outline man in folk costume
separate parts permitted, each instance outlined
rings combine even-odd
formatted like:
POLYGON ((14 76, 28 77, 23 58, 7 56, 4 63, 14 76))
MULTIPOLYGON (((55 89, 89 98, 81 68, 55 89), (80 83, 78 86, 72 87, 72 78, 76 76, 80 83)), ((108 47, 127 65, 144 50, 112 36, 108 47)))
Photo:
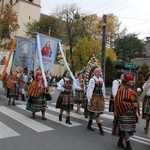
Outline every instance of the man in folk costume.
POLYGON ((114 99, 116 95, 118 90, 121 85, 124 78, 124 73, 122 71, 118 71, 116 74, 116 78, 112 83, 112 93, 110 98, 109 107, 109 112, 114 112, 114 99))
POLYGON ((45 90, 43 87, 42 85, 41 87, 42 73, 39 71, 38 71, 35 76, 35 78, 29 86, 28 89, 27 94, 28 92, 29 99, 27 103, 26 109, 32 112, 32 117, 35 118, 35 114, 36 112, 40 112, 41 111, 42 116, 42 120, 46 120, 45 115, 45 110, 47 106, 46 100, 43 95, 45 90))
POLYGON ((22 101, 25 101, 25 92, 24 88, 25 80, 24 70, 20 70, 20 72, 18 76, 18 80, 19 90, 19 94, 21 94, 21 97, 22 101))
POLYGON ((17 72, 12 70, 12 71, 9 77, 8 78, 7 85, 6 85, 8 89, 7 90, 7 97, 9 98, 8 105, 10 105, 11 103, 11 97, 13 99, 12 104, 12 105, 15 105, 15 101, 18 97, 18 81, 17 72))
POLYGON ((82 77, 82 73, 78 73, 77 78, 77 80, 79 84, 81 87, 81 89, 75 89, 75 103, 77 104, 77 108, 76 112, 81 115, 81 109, 80 111, 81 105, 81 104, 84 98, 85 98, 84 87, 84 81, 82 77))
POLYGON ((100 134, 103 135, 104 133, 104 132, 101 125, 100 118, 100 114, 102 114, 104 110, 105 104, 104 100, 105 94, 105 87, 104 83, 103 78, 100 77, 102 73, 101 70, 101 68, 96 68, 94 71, 94 76, 90 79, 87 90, 88 107, 88 111, 89 121, 87 127, 88 130, 94 131, 95 130, 91 127, 92 123, 92 119, 93 121, 94 117, 99 128, 100 134))
POLYGON ((70 111, 73 110, 74 98, 73 93, 74 95, 74 92, 73 81, 70 75, 70 71, 66 69, 64 72, 64 73, 61 80, 57 83, 57 89, 62 92, 60 94, 57 101, 61 99, 60 98, 62 99, 62 104, 61 102, 60 108, 59 121, 62 121, 62 116, 64 109, 66 112, 66 124, 67 124, 71 125, 72 123, 70 121, 70 111))
POLYGON ((135 99, 135 94, 133 90, 134 81, 133 80, 133 76, 129 75, 126 75, 122 83, 121 87, 120 87, 114 100, 114 112, 115 118, 114 116, 113 126, 112 135, 119 136, 119 139, 117 144, 119 148, 120 147, 124 149, 131 150, 132 150, 129 139, 130 139, 130 136, 134 136, 133 135, 136 130, 136 110, 138 106, 138 105, 135 99), (126 148, 125 145, 123 143, 123 139, 125 139, 126 144, 126 148))
MULTIPOLYGON (((147 91, 145 97, 144 95, 142 110, 142 119, 145 119, 146 121, 146 125, 144 129, 146 132, 148 131, 150 122, 150 86, 147 91)), ((148 79, 150 75, 150 71, 147 75, 147 80, 142 87, 143 89, 143 91, 148 83, 148 79)))

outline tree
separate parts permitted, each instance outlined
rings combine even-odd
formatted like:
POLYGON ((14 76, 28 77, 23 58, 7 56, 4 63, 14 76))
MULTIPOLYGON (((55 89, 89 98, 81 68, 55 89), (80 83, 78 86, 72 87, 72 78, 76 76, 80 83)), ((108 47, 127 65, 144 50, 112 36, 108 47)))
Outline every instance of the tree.
POLYGON ((112 60, 110 61, 114 61, 113 62, 117 60, 117 56, 113 49, 109 48, 106 48, 106 57, 108 57, 112 60))
MULTIPOLYGON (((94 54, 99 61, 100 63, 101 59, 101 50, 100 52, 101 46, 101 41, 99 40, 88 39, 88 37, 83 37, 85 38, 78 39, 78 41, 75 47, 74 48, 73 55, 75 71, 80 70, 84 65, 85 67, 88 61, 91 57, 94 54)), ((110 57, 111 61, 116 61, 117 57, 115 52, 112 49, 108 48, 106 50, 106 57, 110 57)), ((67 56, 69 56, 69 53, 67 53, 67 56)))
MULTIPOLYGON (((121 24, 118 19, 118 17, 113 14, 112 15, 111 13, 107 15, 106 25, 107 37, 107 46, 108 44, 110 48, 113 48, 114 46, 114 41, 118 38, 119 34, 119 29, 121 24)), ((101 33, 102 36, 102 28, 103 20, 102 16, 97 25, 98 33, 101 33)))
POLYGON ((72 5, 67 4, 60 7, 60 6, 56 8, 55 12, 55 16, 59 18, 61 20, 65 22, 63 30, 64 30, 64 32, 63 34, 65 38, 64 37, 66 44, 70 45, 69 46, 70 62, 71 67, 70 67, 74 75, 75 71, 74 68, 73 51, 73 47, 76 45, 77 41, 78 38, 83 36, 84 30, 85 29, 84 26, 83 20, 80 16, 79 10, 75 4, 70 4, 72 5))
POLYGON ((10 39, 10 36, 12 32, 16 31, 19 27, 18 22, 17 15, 15 11, 13 11, 12 7, 9 5, 7 4, 5 5, 1 8, 0 9, 1 10, 0 13, 0 42, 1 44, 3 40, 6 39, 10 39))
POLYGON ((136 34, 129 34, 125 35, 121 37, 116 40, 115 41, 115 47, 114 49, 117 55, 118 59, 122 60, 123 62, 128 61, 133 57, 138 55, 142 54, 144 47, 144 42, 142 40, 138 39, 136 34))
POLYGON ((112 82, 115 78, 116 73, 117 71, 114 66, 114 64, 109 56, 108 58, 107 56, 106 61, 106 65, 105 78, 105 83, 106 87, 111 87, 112 86, 112 82))
MULTIPOLYGON (((80 70, 82 67, 87 65, 87 63, 93 54, 100 60, 100 40, 92 40, 92 39, 90 40, 86 37, 78 39, 78 41, 75 47, 74 48, 73 54, 74 68, 75 71, 80 70)), ((69 55, 67 52, 67 56, 69 55)))
POLYGON ((61 21, 57 18, 53 17, 55 16, 49 16, 45 15, 41 17, 39 21, 33 20, 33 22, 28 22, 26 25, 27 30, 26 31, 26 35, 32 38, 35 38, 36 36, 36 34, 37 32, 42 33, 46 35, 47 35, 51 34, 49 35, 56 38, 62 38, 62 33, 61 33, 62 31, 63 21, 61 21))
POLYGON ((143 85, 146 80, 146 76, 150 69, 147 63, 145 62, 143 62, 143 63, 140 67, 137 72, 137 77, 136 86, 142 88, 143 85))

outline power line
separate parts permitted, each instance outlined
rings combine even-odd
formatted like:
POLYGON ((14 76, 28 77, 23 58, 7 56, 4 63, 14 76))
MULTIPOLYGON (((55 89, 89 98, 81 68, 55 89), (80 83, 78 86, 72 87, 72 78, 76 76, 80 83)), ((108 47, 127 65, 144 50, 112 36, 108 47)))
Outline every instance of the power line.
MULTIPOLYGON (((111 3, 111 5, 109 5, 105 8, 102 9, 96 12, 98 12, 103 11, 113 7, 117 7, 120 6, 118 7, 126 6, 126 4, 128 1, 128 0, 124 1, 125 0, 121 1, 117 2, 119 3, 111 3)), ((130 1, 132 0, 129 0, 129 3, 130 1)), ((133 2, 133 0, 131 1, 133 2)), ((137 0, 135 0, 135 1, 136 1, 137 0)), ((116 8, 114 8, 114 9, 115 9, 116 8)))
POLYGON ((130 27, 137 26, 142 24, 146 24, 150 22, 142 22, 144 23, 135 24, 130 26, 126 26, 129 28, 130 27))
POLYGON ((143 0, 139 0, 138 2, 134 3, 131 4, 125 7, 123 7, 120 9, 114 12, 113 13, 117 12, 130 7, 137 4, 141 2, 143 2, 143 0))
MULTIPOLYGON (((101 6, 99 6, 93 9, 93 11, 89 12, 92 13, 102 8, 108 6, 110 3, 112 3, 113 0, 110 0, 110 1, 101 6), (111 1, 111 2, 110 2, 111 1)), ((113 1, 116 1, 116 0, 113 1)))
POLYGON ((112 3, 109 5, 107 5, 107 7, 102 9, 96 12, 98 12, 103 11, 107 9, 112 8, 112 7, 117 5, 121 3, 122 3, 122 4, 127 2, 123 1, 125 0, 121 1, 117 3, 112 3))
POLYGON ((112 0, 110 0, 110 1, 104 4, 104 5, 97 8, 96 8, 92 11, 90 12, 92 13, 98 10, 107 6, 108 6, 110 5, 107 5, 111 3, 112 5, 112 0))
POLYGON ((125 17, 117 16, 120 18, 128 19, 133 20, 146 21, 150 21, 150 20, 146 19, 134 18, 125 17))

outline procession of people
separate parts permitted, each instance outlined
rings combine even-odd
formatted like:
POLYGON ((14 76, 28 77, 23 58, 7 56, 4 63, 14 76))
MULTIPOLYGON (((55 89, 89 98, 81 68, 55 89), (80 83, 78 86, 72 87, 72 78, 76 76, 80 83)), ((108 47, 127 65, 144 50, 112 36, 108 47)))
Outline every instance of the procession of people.
MULTIPOLYGON (((94 120, 96 121, 100 134, 101 135, 105 135, 100 118, 101 114, 105 113, 105 86, 102 74, 102 71, 100 67, 96 67, 93 71, 93 74, 89 80, 86 88, 85 86, 82 72, 78 73, 76 81, 73 80, 71 76, 71 71, 67 69, 64 72, 61 79, 57 84, 57 89, 60 93, 56 102, 56 109, 61 109, 58 117, 58 121, 62 121, 62 117, 64 110, 66 113, 66 119, 65 124, 72 125, 70 113, 74 108, 74 104, 77 105, 76 113, 79 115, 82 115, 81 110, 82 104, 87 100, 87 110, 88 119, 87 130, 95 131, 92 125, 94 120), (73 83, 77 82, 79 86, 73 83)), ((125 75, 123 71, 118 71, 116 75, 116 79, 112 83, 112 95, 110 99, 109 111, 114 113, 114 117, 112 129, 112 135, 119 137, 117 144, 118 147, 129 150, 133 150, 130 143, 130 137, 133 136, 136 131, 137 115, 137 111, 139 106, 136 97, 136 92, 134 88, 134 77, 131 75, 125 75)), ((31 117, 36 119, 36 112, 41 112, 41 116, 42 120, 47 120, 45 114, 47 106, 47 100, 45 95, 50 94, 48 88, 50 87, 45 87, 44 82, 41 71, 34 72, 32 71, 26 82, 27 72, 23 70, 16 71, 12 69, 9 76, 6 72, 2 79, 3 85, 6 95, 8 99, 8 105, 15 105, 20 95, 22 101, 27 101, 26 110, 32 112, 31 117)), ((144 98, 143 103, 142 114, 142 118, 146 120, 146 124, 144 129, 147 133, 150 139, 149 119, 150 121, 150 88, 149 88, 144 98)), ((143 86, 143 91, 147 83, 147 82, 143 86)), ((147 76, 147 80, 149 79, 150 73, 147 76)))

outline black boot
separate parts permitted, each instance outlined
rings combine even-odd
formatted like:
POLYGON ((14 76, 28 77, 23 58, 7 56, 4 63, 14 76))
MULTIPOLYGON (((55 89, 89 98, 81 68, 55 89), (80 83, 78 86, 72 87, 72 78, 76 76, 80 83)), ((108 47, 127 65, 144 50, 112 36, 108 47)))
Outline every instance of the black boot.
POLYGON ((92 120, 89 120, 87 127, 88 130, 95 131, 91 126, 92 124, 92 120))
POLYGON ((134 150, 131 148, 130 141, 128 141, 126 142, 126 146, 127 148, 125 149, 130 150, 134 150))
POLYGON ((72 123, 70 121, 70 117, 69 115, 66 119, 66 124, 72 125, 72 123))
POLYGON ((59 121, 62 121, 62 114, 59 114, 59 121))
POLYGON ((101 135, 104 135, 104 132, 102 128, 101 123, 98 123, 99 130, 101 135))
POLYGON ((123 148, 121 149, 126 149, 125 145, 123 143, 123 137, 120 137, 117 143, 118 147, 123 148))
POLYGON ((22 101, 25 101, 25 98, 24 94, 21 94, 21 97, 22 101))

